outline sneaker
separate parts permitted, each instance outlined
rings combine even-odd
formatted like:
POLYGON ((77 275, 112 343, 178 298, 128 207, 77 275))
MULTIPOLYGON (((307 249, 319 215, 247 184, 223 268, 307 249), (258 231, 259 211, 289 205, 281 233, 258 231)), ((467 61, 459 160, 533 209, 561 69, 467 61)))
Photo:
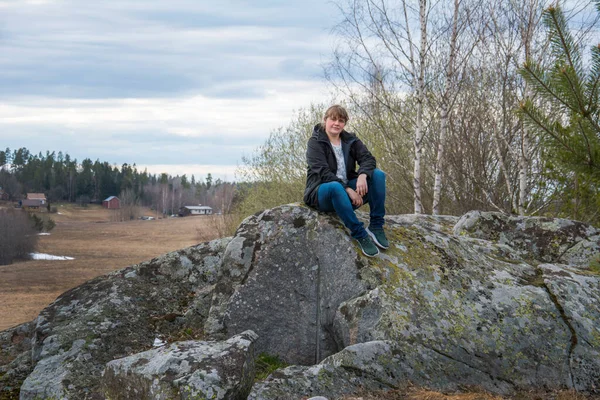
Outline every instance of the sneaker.
POLYGON ((372 239, 376 245, 383 249, 388 249, 389 247, 389 242, 387 238, 383 229, 382 228, 380 229, 366 229, 367 232, 372 239))
POLYGON ((362 238, 356 239, 358 242, 364 255, 368 257, 373 257, 379 254, 379 251, 371 239, 371 237, 367 235, 368 236, 366 236, 362 238))

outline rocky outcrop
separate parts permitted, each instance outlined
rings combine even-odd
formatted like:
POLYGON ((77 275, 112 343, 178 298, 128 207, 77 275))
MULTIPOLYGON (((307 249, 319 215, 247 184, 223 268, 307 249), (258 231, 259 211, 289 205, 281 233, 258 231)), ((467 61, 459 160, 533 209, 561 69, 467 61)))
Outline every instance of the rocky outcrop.
POLYGON ((173 398, 186 399, 245 400, 254 382, 254 353, 253 344, 258 337, 250 330, 222 342, 182 341, 157 349, 151 350, 108 362, 102 378, 103 393, 112 400, 167 399, 173 398))
POLYGON ((270 375, 265 381, 257 383, 254 387, 248 398, 254 400, 292 400, 325 394, 328 398, 337 398, 365 390, 370 391, 391 389, 407 384, 406 367, 401 353, 396 352, 392 343, 384 341, 371 341, 350 346, 312 366, 292 366, 277 371, 270 375))
POLYGON ((488 222, 509 219, 493 213, 473 213, 460 218, 453 230, 456 235, 411 226, 403 222, 390 224, 389 230, 394 244, 384 256, 370 264, 385 277, 375 289, 340 306, 336 318, 336 332, 345 345, 374 340, 391 340, 405 356, 411 381, 440 389, 457 389, 464 385, 477 385, 497 393, 509 393, 516 389, 539 387, 553 388, 566 387, 584 391, 597 391, 600 363, 597 357, 599 333, 599 277, 582 271, 583 265, 541 264, 534 257, 557 260, 575 241, 586 240, 585 231, 595 235, 595 230, 582 224, 533 218, 512 218, 511 225, 496 226, 497 231, 488 228, 488 222), (546 249, 540 243, 556 243, 557 252, 546 249), (559 233, 563 227, 571 242, 565 240, 559 233), (520 233, 516 219, 527 229, 520 233), (537 241, 532 231, 545 239, 537 241), (467 232, 475 232, 474 237, 467 236, 467 232))
POLYGON ((534 262, 564 263, 586 269, 589 268, 590 257, 600 254, 600 231, 589 225, 576 221, 557 218, 536 218, 505 215, 507 214, 472 211, 462 216, 452 231, 456 235, 464 235, 510 246, 513 251, 524 259, 534 262))
POLYGON ((286 362, 307 365, 313 364, 342 349, 332 331, 336 308, 344 301, 355 297, 367 290, 367 284, 361 280, 358 273, 362 260, 356 255, 355 246, 342 229, 338 221, 326 216, 321 216, 308 208, 293 206, 282 206, 259 214, 245 220, 223 255, 223 263, 205 331, 212 336, 227 337, 250 328, 258 333, 257 352, 266 352, 277 354, 286 362))
POLYGON ((92 280, 63 294, 53 303, 43 310, 35 321, 31 339, 31 348, 27 356, 35 366, 21 386, 20 399, 58 398, 81 399, 105 398, 99 390, 99 381, 107 362, 151 348, 156 338, 164 338, 182 336, 181 332, 193 332, 206 316, 210 299, 207 287, 214 285, 223 250, 227 244, 228 240, 219 240, 169 254, 92 280))
POLYGON ((9 399, 18 398, 22 383, 32 371, 33 365, 31 358, 31 340, 34 324, 29 322, 4 331, 0 332, 0 399, 9 399))
MULTIPOLYGON (((335 398, 362 389, 394 389, 410 383, 450 391, 473 386, 506 395, 516 390, 572 388, 582 392, 600 392, 600 280, 599 276, 600 232, 591 226, 569 220, 507 216, 496 213, 471 212, 462 217, 408 216, 387 216, 386 230, 392 246, 373 259, 364 258, 337 218, 298 205, 285 205, 246 218, 233 238, 199 245, 91 281, 62 295, 32 323, 0 333, 0 387, 13 387, 22 379, 20 398, 104 399, 109 389, 100 385, 103 370, 107 379, 127 376, 147 382, 162 382, 159 387, 180 390, 195 371, 209 371, 208 363, 160 375, 161 368, 149 371, 150 364, 131 360, 178 360, 182 347, 206 350, 206 341, 225 340, 251 329, 258 335, 251 340, 255 351, 277 355, 292 366, 274 373, 266 381, 253 385, 250 399, 322 397, 335 398), (149 352, 156 338, 169 342, 169 347, 149 352)), ((238 359, 237 368, 251 362, 238 359)))

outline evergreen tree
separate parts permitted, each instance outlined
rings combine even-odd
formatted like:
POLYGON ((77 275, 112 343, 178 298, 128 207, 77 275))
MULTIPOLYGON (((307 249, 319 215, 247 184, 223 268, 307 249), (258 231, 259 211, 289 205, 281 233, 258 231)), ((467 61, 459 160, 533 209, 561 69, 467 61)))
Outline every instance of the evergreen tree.
MULTIPOLYGON (((554 181, 562 199, 563 211, 569 213, 572 218, 593 219, 600 202, 600 125, 599 91, 600 87, 600 46, 591 47, 590 64, 587 68, 582 59, 581 46, 575 42, 562 11, 559 6, 553 6, 544 11, 544 22, 548 30, 552 53, 552 64, 549 70, 544 70, 538 63, 528 60, 519 71, 531 88, 535 98, 527 98, 520 106, 519 113, 530 128, 539 134, 547 157, 546 173, 554 181)), ((596 5, 600 10, 600 0, 596 0, 596 5)))

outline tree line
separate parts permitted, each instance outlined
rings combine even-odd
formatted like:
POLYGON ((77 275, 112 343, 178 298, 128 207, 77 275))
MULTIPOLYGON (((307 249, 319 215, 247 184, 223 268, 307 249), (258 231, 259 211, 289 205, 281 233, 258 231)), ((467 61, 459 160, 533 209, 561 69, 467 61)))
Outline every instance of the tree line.
MULTIPOLYGON (((355 131, 377 158, 379 166, 387 173, 388 194, 387 213, 423 213, 459 215, 474 209, 499 211, 512 214, 560 216, 596 223, 600 221, 600 116, 598 96, 600 84, 600 51, 596 45, 589 47, 599 16, 590 6, 599 7, 599 2, 570 2, 571 10, 564 9, 561 1, 533 0, 449 0, 438 2, 423 0, 349 0, 338 3, 341 19, 334 29, 339 40, 324 71, 334 97, 350 110, 349 130, 355 131)), ((289 125, 272 132, 268 140, 245 160, 239 175, 255 182, 239 206, 246 213, 272 205, 302 200, 306 170, 305 151, 307 141, 328 104, 315 104, 300 111, 289 125)))
POLYGON ((110 196, 118 196, 124 206, 148 206, 163 214, 176 214, 181 206, 202 204, 212 207, 216 211, 226 213, 230 210, 236 185, 219 179, 214 180, 209 172, 204 181, 196 181, 194 174, 189 178, 185 175, 172 176, 166 173, 154 174, 138 170, 136 166, 125 163, 120 166, 87 158, 80 162, 63 152, 50 152, 34 154, 24 147, 12 151, 8 148, 0 151, 0 187, 7 195, 11 201, 19 201, 27 192, 45 193, 49 202, 75 202, 85 205, 92 202, 98 203, 110 196))

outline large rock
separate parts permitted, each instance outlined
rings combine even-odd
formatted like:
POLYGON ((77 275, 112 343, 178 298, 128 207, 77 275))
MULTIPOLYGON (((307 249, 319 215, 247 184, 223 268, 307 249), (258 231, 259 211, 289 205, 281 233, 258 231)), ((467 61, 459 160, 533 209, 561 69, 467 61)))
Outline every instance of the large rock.
MULTIPOLYGON (((593 339, 600 337, 599 276, 560 263, 538 265, 541 260, 558 256, 571 246, 569 240, 586 240, 585 232, 595 234, 594 228, 578 223, 570 225, 563 220, 556 221, 521 218, 522 227, 535 226, 542 240, 538 241, 515 228, 516 233, 500 223, 497 233, 486 224, 468 223, 472 217, 464 216, 456 225, 453 235, 419 226, 410 228, 404 221, 395 222, 391 219, 388 230, 392 245, 384 255, 369 262, 369 267, 380 272, 381 284, 364 295, 346 302, 339 308, 335 323, 335 329, 344 346, 375 340, 391 340, 405 356, 407 376, 413 382, 444 390, 475 384, 496 393, 509 393, 517 389, 566 387, 584 391, 597 391, 600 360, 597 356, 600 342, 593 339), (556 243, 556 251, 542 248, 542 243, 556 243), (575 227, 565 228, 563 237, 557 227, 575 227), (466 236, 474 231, 476 238, 466 236)), ((505 221, 507 217, 490 213, 477 213, 480 221, 505 221)))
MULTIPOLYGON (((586 224, 565 220, 507 216, 496 213, 472 212, 462 217, 388 216, 385 221, 391 248, 375 258, 364 258, 337 218, 300 206, 287 204, 245 219, 232 239, 199 245, 94 280, 68 292, 42 312, 35 322, 0 334, 0 382, 11 387, 27 376, 21 390, 21 398, 105 399, 98 385, 107 362, 150 349, 155 339, 179 340, 204 328, 207 340, 223 340, 250 329, 258 334, 254 350, 278 356, 289 363, 300 364, 278 372, 250 392, 257 399, 283 392, 301 396, 325 395, 332 398, 364 388, 379 389, 399 387, 409 382, 446 391, 475 385, 502 395, 516 390, 572 388, 584 392, 600 392, 600 280, 597 273, 600 250, 600 231, 586 224)), ((167 374, 157 380, 169 381, 167 374)))
POLYGON ((21 386, 20 396, 21 400, 50 398, 71 399, 100 399, 105 397, 99 392, 99 381, 106 362, 151 348, 157 338, 181 337, 181 332, 191 331, 203 322, 202 310, 208 311, 209 293, 204 289, 215 283, 221 253, 229 240, 219 240, 182 250, 94 279, 61 295, 58 299, 42 311, 36 320, 31 340, 32 346, 29 356, 35 367, 21 386))
POLYGON ((393 343, 382 341, 375 341, 350 346, 339 352, 325 359, 321 363, 311 366, 291 366, 272 373, 265 381, 257 383, 254 387, 248 398, 252 400, 293 400, 315 396, 322 396, 333 399, 363 390, 382 390, 394 388, 407 384, 404 361, 402 354, 395 351, 393 343))
POLYGON ((31 372, 33 368, 31 357, 31 338, 34 325, 30 322, 0 332, 0 399, 9 398, 17 398, 22 383, 31 372))
POLYGON ((341 349, 332 329, 335 312, 340 304, 363 293, 369 285, 360 279, 359 273, 363 260, 357 254, 355 245, 344 231, 338 220, 326 215, 319 214, 305 207, 283 206, 271 210, 267 210, 244 221, 225 252, 208 320, 205 326, 206 332, 214 337, 228 337, 250 328, 258 334, 257 351, 278 354, 285 362, 311 365, 341 349))
POLYGON ((246 399, 254 382, 254 353, 253 344, 258 336, 251 331, 247 331, 222 342, 182 341, 157 349, 151 350, 109 362, 106 367, 102 381, 105 396, 113 400, 170 399, 190 399, 241 400, 246 399))
POLYGON ((461 217, 454 229, 454 235, 465 235, 508 245, 525 259, 532 261, 567 263, 585 268, 589 267, 590 258, 598 254, 600 247, 600 231, 589 225, 581 222, 557 218, 530 217, 514 216, 498 213, 472 211, 461 217), (580 249, 573 250, 576 245, 580 249))

